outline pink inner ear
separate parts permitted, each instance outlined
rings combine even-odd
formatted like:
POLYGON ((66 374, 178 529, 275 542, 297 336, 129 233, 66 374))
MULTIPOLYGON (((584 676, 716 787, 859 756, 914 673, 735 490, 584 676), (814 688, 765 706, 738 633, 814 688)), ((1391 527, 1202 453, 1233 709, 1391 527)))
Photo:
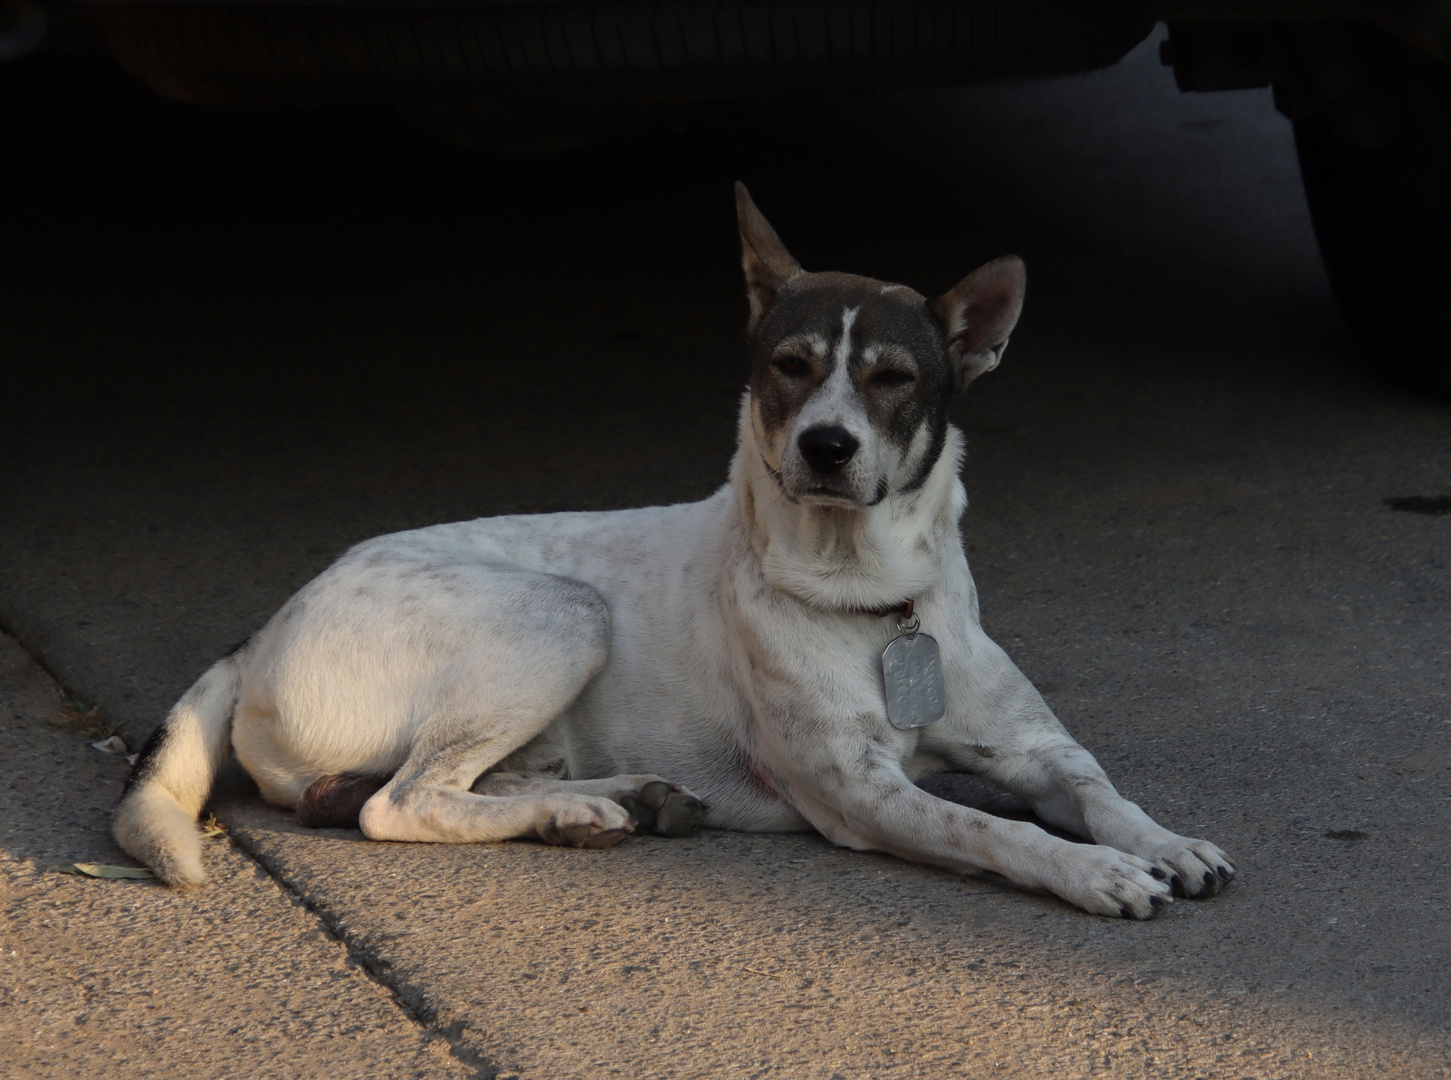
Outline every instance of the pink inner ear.
POLYGON ((979 284, 972 291, 964 311, 964 325, 955 339, 966 352, 975 352, 990 344, 995 343, 1001 335, 1002 325, 1014 304, 1015 292, 1014 283, 1004 275, 979 284))
POLYGON ((747 284, 748 298, 752 308, 753 319, 757 319, 766 314, 775 303, 777 296, 777 289, 754 278, 749 278, 747 284))

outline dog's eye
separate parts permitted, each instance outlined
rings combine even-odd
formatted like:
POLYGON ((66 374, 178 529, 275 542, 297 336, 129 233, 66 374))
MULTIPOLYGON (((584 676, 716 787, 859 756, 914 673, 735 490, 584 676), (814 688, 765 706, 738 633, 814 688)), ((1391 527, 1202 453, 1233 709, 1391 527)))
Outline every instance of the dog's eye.
POLYGON ((885 369, 874 374, 871 379, 876 386, 884 388, 893 388, 900 387, 915 381, 915 376, 908 372, 896 369, 885 369))
POLYGON ((786 376, 795 378, 807 375, 810 369, 805 360, 796 356, 787 355, 776 358, 773 363, 775 369, 786 376))

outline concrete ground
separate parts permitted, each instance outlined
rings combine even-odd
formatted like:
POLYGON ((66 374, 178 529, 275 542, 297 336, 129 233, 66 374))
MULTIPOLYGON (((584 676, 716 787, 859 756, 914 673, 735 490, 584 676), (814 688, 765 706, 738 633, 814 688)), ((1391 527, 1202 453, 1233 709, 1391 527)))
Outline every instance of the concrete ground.
POLYGON ((409 1005, 363 972, 365 963, 248 855, 217 837, 208 863, 214 882, 205 892, 168 892, 149 882, 92 879, 58 872, 73 865, 130 863, 111 843, 105 821, 128 771, 124 759, 92 750, 64 720, 67 706, 54 684, 10 638, 0 638, 0 939, 0 1044, 6 1047, 3 1075, 14 1080, 98 1077, 128 1078, 333 1076, 466 1077, 478 1070, 448 1055, 449 1043, 421 1022, 409 1005))
MULTIPOLYGON (((0 350, 0 623, 3 933, 0 1033, 18 1075, 682 1077, 1443 1077, 1451 1073, 1447 906, 1451 517, 1393 511, 1384 498, 1451 492, 1451 409, 1386 386, 1358 368, 1319 267, 1287 125, 1264 92, 1181 97, 1146 44, 1115 70, 1049 84, 700 110, 690 130, 541 159, 475 159, 375 116, 194 110, 154 100, 108 73, 71 60, 0 69, 8 151, 0 159, 0 350), (637 839, 609 851, 366 844, 356 832, 302 830, 234 782, 218 794, 209 886, 193 893, 57 873, 73 861, 123 862, 104 831, 125 768, 78 733, 115 722, 134 746, 202 670, 350 543, 387 530, 501 512, 627 506, 701 497, 723 481, 743 372, 741 296, 729 183, 740 176, 806 267, 848 269, 940 291, 987 258, 1016 250, 1030 266, 1029 303, 1007 358, 955 410, 969 437, 967 537, 987 624, 1124 790, 1169 827, 1213 839, 1238 859, 1239 879, 1225 895, 1139 924, 1088 917, 1056 901, 794 836, 707 833, 690 840, 637 839)), ((954 777, 932 789, 979 803, 991 794, 954 777)))

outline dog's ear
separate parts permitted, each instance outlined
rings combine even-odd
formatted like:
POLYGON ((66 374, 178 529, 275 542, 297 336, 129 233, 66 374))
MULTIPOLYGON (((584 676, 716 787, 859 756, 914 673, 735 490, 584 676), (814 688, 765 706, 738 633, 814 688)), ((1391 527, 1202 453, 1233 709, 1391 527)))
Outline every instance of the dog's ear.
POLYGON ((1025 290, 1026 276, 1024 263, 1017 256, 1006 256, 985 264, 966 277, 951 290, 930 304, 930 309, 942 327, 949 357, 953 368, 955 389, 960 392, 975 378, 997 366, 1021 312, 1025 290))
POLYGON ((749 333, 753 333, 760 319, 772 306, 781 287, 804 271, 785 248, 774 230, 757 208, 744 185, 739 181, 734 185, 742 246, 742 258, 750 307, 749 333))

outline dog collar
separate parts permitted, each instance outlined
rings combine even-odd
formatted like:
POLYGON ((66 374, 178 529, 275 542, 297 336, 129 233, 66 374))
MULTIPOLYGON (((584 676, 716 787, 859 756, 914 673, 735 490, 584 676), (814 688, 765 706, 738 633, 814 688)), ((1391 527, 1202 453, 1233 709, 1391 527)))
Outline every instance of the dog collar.
POLYGON ((862 607, 852 609, 853 613, 878 617, 886 617, 892 615, 899 615, 904 622, 911 622, 914 616, 915 598, 911 597, 896 605, 872 608, 862 607))

